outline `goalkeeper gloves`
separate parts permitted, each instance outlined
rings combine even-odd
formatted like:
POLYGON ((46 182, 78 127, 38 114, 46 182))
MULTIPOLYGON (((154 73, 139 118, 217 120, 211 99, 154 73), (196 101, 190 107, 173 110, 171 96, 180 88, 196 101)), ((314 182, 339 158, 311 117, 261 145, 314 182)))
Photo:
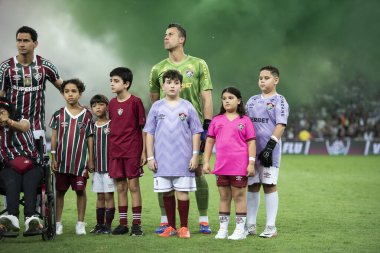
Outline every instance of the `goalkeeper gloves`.
POLYGON ((201 134, 201 138, 200 153, 203 153, 204 151, 207 135, 208 129, 211 122, 211 120, 209 119, 205 119, 203 124, 203 128, 204 130, 201 134))
POLYGON ((261 162, 261 164, 265 167, 271 167, 273 163, 272 158, 272 154, 275 147, 277 143, 274 139, 271 138, 266 145, 266 146, 260 153, 258 157, 258 158, 261 162))

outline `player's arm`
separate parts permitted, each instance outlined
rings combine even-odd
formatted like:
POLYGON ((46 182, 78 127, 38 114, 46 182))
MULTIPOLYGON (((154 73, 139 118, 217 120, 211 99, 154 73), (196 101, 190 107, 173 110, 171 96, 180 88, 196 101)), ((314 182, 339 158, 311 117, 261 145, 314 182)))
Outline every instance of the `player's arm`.
POLYGON ((277 124, 275 127, 274 132, 273 130, 272 136, 276 137, 278 141, 280 139, 281 139, 282 136, 285 130, 286 125, 282 124, 277 124))
POLYGON ((159 100, 160 96, 160 86, 159 79, 157 71, 155 67, 153 67, 150 73, 149 82, 149 87, 150 95, 149 93, 151 103, 153 104, 155 101, 159 100))
POLYGON ((146 150, 147 156, 148 168, 154 172, 158 171, 157 170, 157 164, 154 155, 154 137, 152 134, 148 133, 146 133, 146 150))
POLYGON ((150 99, 151 103, 153 103, 158 100, 159 100, 160 94, 158 93, 152 93, 151 91, 150 95, 150 99))
POLYGON ((189 164, 189 170, 192 171, 193 171, 198 168, 199 160, 199 156, 200 138, 200 133, 198 133, 192 135, 192 145, 193 149, 192 153, 192 157, 189 164))
POLYGON ((15 121, 11 119, 3 113, 0 113, 0 121, 1 123, 6 125, 10 129, 14 130, 18 132, 25 132, 29 130, 30 128, 30 123, 28 120, 24 119, 23 119, 19 121, 15 121))
POLYGON ((213 147, 215 143, 215 139, 210 137, 207 137, 204 151, 203 156, 204 163, 203 164, 203 172, 207 174, 211 173, 212 171, 210 165, 210 160, 212 152, 213 147))
POLYGON ((206 119, 211 120, 213 116, 213 109, 212 94, 212 90, 205 90, 201 92, 203 107, 203 111, 204 119, 206 119))
POLYGON ((247 142, 248 146, 248 152, 249 156, 248 163, 247 172, 247 176, 253 176, 255 175, 255 171, 254 164, 255 166, 256 148, 256 142, 254 139, 247 142))
POLYGON ((63 82, 63 80, 61 79, 56 80, 53 84, 60 92, 60 90, 61 86, 63 82))
POLYGON ((94 160, 94 142, 93 135, 87 137, 87 143, 88 147, 89 159, 87 162, 89 172, 93 172, 95 167, 94 160))
POLYGON ((57 131, 56 129, 52 129, 51 144, 51 167, 53 171, 57 171, 57 163, 56 158, 57 140, 57 131))

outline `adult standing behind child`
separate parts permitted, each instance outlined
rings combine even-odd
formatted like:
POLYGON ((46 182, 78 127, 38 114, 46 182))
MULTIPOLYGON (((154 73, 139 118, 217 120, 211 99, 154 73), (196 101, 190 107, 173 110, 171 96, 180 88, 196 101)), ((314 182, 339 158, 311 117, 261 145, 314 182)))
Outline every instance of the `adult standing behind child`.
POLYGON ((258 84, 262 93, 251 97, 246 104, 246 112, 254 124, 256 134, 256 138, 258 159, 256 162, 256 175, 248 180, 248 185, 247 201, 248 207, 247 226, 249 234, 256 234, 256 219, 260 202, 260 189, 262 184, 264 190, 266 210, 266 225, 264 230, 259 236, 269 238, 277 235, 277 230, 275 224, 278 208, 278 198, 277 185, 281 156, 281 136, 283 135, 289 114, 289 107, 285 98, 276 92, 276 87, 280 81, 278 68, 271 66, 264 66, 260 71, 258 84))
POLYGON ((109 100, 103 95, 99 94, 92 97, 90 101, 91 108, 93 113, 97 118, 96 122, 94 124, 94 157, 95 167, 92 184, 92 190, 97 193, 96 215, 97 223, 95 227, 89 232, 96 234, 108 234, 112 233, 111 227, 115 212, 114 199, 114 193, 116 189, 115 183, 113 179, 109 177, 108 168, 108 136, 110 132, 110 128, 109 127, 110 121, 108 117, 108 110, 109 100))
POLYGON ((162 237, 168 237, 177 235, 181 238, 190 238, 190 233, 188 228, 189 198, 189 192, 196 190, 195 171, 198 166, 199 160, 199 156, 200 134, 204 131, 195 109, 190 102, 179 97, 182 81, 182 75, 176 70, 168 70, 162 75, 163 81, 162 89, 165 93, 165 98, 155 102, 150 110, 144 130, 147 133, 146 140, 148 166, 154 173, 154 191, 163 193, 163 201, 169 224, 160 235, 162 237), (177 232, 176 221, 176 208, 175 193, 177 196, 178 208, 180 219, 180 228, 177 232))
POLYGON ((216 181, 220 195, 219 214, 220 227, 215 239, 223 239, 227 238, 233 240, 245 239, 247 234, 245 227, 247 209, 246 200, 246 191, 248 176, 253 176, 255 172, 254 164, 256 152, 255 137, 255 131, 252 123, 248 117, 244 115, 245 112, 241 94, 239 90, 233 87, 227 87, 222 92, 222 106, 219 114, 212 119, 209 129, 205 148, 203 169, 205 173, 212 173, 216 175, 216 181), (235 203, 236 219, 236 227, 232 235, 228 236, 228 226, 230 217, 231 201, 233 199, 235 203), (213 147, 216 142, 216 160, 213 172, 210 167, 210 159, 213 147))
POLYGON ((115 147, 109 149, 109 173, 110 177, 116 180, 118 197, 119 225, 112 232, 113 235, 121 235, 129 232, 128 223, 128 188, 131 194, 131 201, 133 217, 130 236, 143 236, 143 231, 141 225, 142 201, 139 181, 139 177, 143 176, 143 171, 142 166, 146 163, 145 144, 145 136, 142 131, 145 124, 145 111, 141 99, 133 95, 129 92, 133 79, 133 73, 129 68, 119 67, 110 72, 111 92, 116 93, 116 97, 111 100, 109 105, 110 129, 110 133, 108 137, 109 147, 115 147))
POLYGON ((86 184, 88 176, 88 170, 93 171, 94 167, 93 154, 93 128, 92 115, 90 111, 84 107, 80 105, 79 100, 85 89, 83 82, 78 79, 72 79, 62 82, 61 91, 66 102, 66 106, 56 111, 53 116, 49 124, 52 129, 51 146, 52 159, 51 164, 52 169, 55 173, 56 179, 56 234, 59 235, 63 233, 62 218, 62 213, 64 205, 64 197, 70 185, 76 193, 77 199, 77 206, 78 220, 76 226, 76 235, 82 235, 86 234, 84 219, 86 206, 86 184))

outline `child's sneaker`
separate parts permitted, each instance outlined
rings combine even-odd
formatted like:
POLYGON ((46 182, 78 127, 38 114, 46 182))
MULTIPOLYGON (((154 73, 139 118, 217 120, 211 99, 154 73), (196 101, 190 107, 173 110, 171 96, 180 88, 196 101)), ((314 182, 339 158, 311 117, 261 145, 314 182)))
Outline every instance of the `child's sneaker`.
POLYGON ((266 226, 264 231, 259 235, 260 237, 269 238, 277 236, 277 230, 275 226, 266 226))
POLYGON ((256 229, 256 225, 254 224, 247 224, 247 228, 246 228, 249 235, 255 235, 257 234, 256 229))
POLYGON ((40 222, 39 218, 35 216, 31 216, 33 217, 26 217, 25 224, 25 229, 24 236, 41 234, 42 232, 43 226, 40 222))
POLYGON ((106 225, 105 225, 101 231, 99 231, 99 234, 112 234, 112 232, 111 228, 106 225))
POLYGON ((159 236, 164 237, 169 237, 174 236, 178 233, 177 232, 173 227, 169 226, 160 234, 159 235, 159 236))
POLYGON ((239 240, 246 239, 247 233, 248 233, 244 228, 243 230, 238 228, 235 228, 235 229, 232 235, 228 236, 228 239, 231 240, 239 240))
POLYGON ((215 237, 215 239, 226 239, 228 236, 228 230, 221 228, 220 228, 217 233, 215 237))
POLYGON ((56 222, 56 235, 62 235, 63 233, 63 226, 61 222, 56 222))
POLYGON ((178 236, 179 238, 188 239, 190 238, 190 233, 188 228, 186 227, 181 227, 178 232, 178 236))
POLYGON ((130 236, 141 236, 143 235, 143 231, 141 225, 137 224, 133 224, 131 228, 131 231, 130 236))
POLYGON ((104 227, 104 225, 100 224, 96 224, 94 228, 89 232, 93 234, 98 234, 104 227))
POLYGON ((20 229, 19 225, 19 221, 17 217, 13 215, 3 215, 1 216, 0 217, 0 228, 1 226, 2 230, 5 230, 4 234, 7 235, 13 236, 17 236, 20 229))
POLYGON ((79 235, 84 235, 86 234, 86 230, 85 229, 86 224, 87 223, 83 222, 78 221, 76 225, 76 234, 79 235))
POLYGON ((203 234, 211 234, 212 231, 211 230, 208 222, 200 222, 199 225, 199 232, 203 234))
POLYGON ((129 230, 128 226, 126 226, 119 224, 121 225, 117 225, 119 226, 115 228, 112 232, 113 235, 120 235, 125 234, 129 232, 129 230))
POLYGON ((169 224, 167 223, 160 223, 160 226, 158 227, 157 228, 155 231, 156 234, 160 234, 164 232, 167 227, 169 227, 169 224))

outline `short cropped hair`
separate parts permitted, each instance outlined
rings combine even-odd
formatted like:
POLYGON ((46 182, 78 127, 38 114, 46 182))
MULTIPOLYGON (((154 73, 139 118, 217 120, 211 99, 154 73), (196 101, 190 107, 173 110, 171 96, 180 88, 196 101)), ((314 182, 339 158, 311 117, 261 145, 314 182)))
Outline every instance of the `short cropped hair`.
POLYGON ((129 86, 127 89, 128 91, 130 87, 131 87, 133 79, 133 75, 132 71, 128 68, 124 67, 118 67, 114 69, 110 72, 110 77, 117 76, 119 76, 123 81, 123 83, 125 83, 129 82, 129 86))
POLYGON ((173 69, 171 69, 167 70, 163 75, 162 78, 163 84, 165 81, 165 79, 176 80, 176 79, 180 81, 182 84, 183 78, 182 74, 178 71, 173 69))
POLYGON ((167 28, 171 28, 174 27, 178 29, 180 37, 183 37, 184 39, 183 46, 185 46, 186 40, 186 31, 180 24, 176 23, 172 23, 170 24, 169 24, 167 28))
POLYGON ((94 104, 99 103, 103 103, 107 105, 109 104, 109 101, 107 97, 101 94, 96 94, 98 95, 94 95, 91 99, 90 102, 91 108, 94 104))
POLYGON ((17 35, 20 33, 29 33, 31 36, 31 38, 33 42, 37 41, 38 37, 37 31, 32 28, 27 26, 23 26, 19 28, 16 33, 16 38, 17 40, 17 35))
POLYGON ((271 72, 272 75, 276 77, 279 77, 280 76, 279 69, 273 66, 268 65, 270 66, 265 66, 260 69, 260 72, 264 70, 266 70, 270 72, 271 72))
POLYGON ((79 79, 78 78, 74 78, 72 79, 71 79, 63 81, 63 82, 60 88, 61 93, 64 93, 64 89, 67 84, 72 84, 76 85, 77 89, 78 87, 79 93, 83 93, 85 90, 85 86, 83 82, 79 79))

